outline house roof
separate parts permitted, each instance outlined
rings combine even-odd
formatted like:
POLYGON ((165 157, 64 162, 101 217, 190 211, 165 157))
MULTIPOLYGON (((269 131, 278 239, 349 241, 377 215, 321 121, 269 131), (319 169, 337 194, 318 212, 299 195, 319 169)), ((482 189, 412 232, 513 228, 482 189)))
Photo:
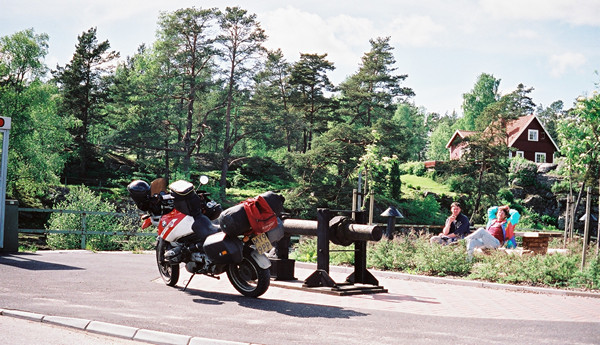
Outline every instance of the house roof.
POLYGON ((450 148, 451 145, 456 138, 459 137, 462 139, 477 133, 479 132, 474 131, 456 130, 452 137, 450 139, 446 146, 446 148, 450 148))
MULTIPOLYGON (((508 138, 508 146, 512 147, 516 141, 520 136, 528 127, 532 121, 536 120, 540 125, 545 132, 557 151, 559 151, 558 147, 543 125, 539 120, 536 115, 532 114, 530 115, 523 116, 515 120, 509 122, 506 127, 508 138)), ((479 132, 472 131, 456 130, 456 131, 447 144, 445 148, 450 148, 451 144, 458 136, 462 139, 479 132)))
POLYGON ((536 115, 532 114, 531 115, 523 116, 507 124, 508 146, 511 147, 513 146, 515 142, 520 136, 528 127, 532 121, 536 120, 540 125, 545 132, 557 151, 560 150, 556 144, 553 139, 543 125, 539 120, 536 115))

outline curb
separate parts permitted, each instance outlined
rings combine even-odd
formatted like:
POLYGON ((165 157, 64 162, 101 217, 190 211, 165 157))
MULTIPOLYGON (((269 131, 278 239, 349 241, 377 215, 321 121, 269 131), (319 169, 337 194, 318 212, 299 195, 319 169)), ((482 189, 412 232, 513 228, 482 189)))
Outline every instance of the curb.
POLYGON ((38 322, 51 324, 80 330, 88 332, 148 343, 160 345, 250 345, 250 343, 244 343, 205 338, 195 337, 143 329, 102 322, 69 317, 51 316, 17 310, 0 309, 0 316, 8 316, 38 322))
MULTIPOLYGON (((531 293, 548 294, 563 296, 569 296, 595 298, 600 298, 600 293, 589 292, 548 288, 539 287, 523 286, 497 283, 451 278, 425 276, 421 275, 414 275, 405 273, 375 270, 371 269, 370 272, 377 276, 386 278, 424 282, 440 284, 447 284, 485 288, 506 290, 531 293)), ((330 266, 330 271, 347 273, 351 273, 355 270, 350 267, 338 266, 330 266)), ((296 261, 295 264, 297 268, 312 269, 316 269, 317 265, 312 263, 300 262, 296 261)))

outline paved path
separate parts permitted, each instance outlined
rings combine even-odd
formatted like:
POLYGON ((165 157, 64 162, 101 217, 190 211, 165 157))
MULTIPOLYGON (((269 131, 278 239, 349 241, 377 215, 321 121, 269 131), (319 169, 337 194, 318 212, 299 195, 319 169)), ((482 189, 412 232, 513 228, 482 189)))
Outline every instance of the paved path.
MULTIPOLYGON (((314 293, 306 293, 302 299, 306 302, 347 307, 356 307, 433 316, 508 319, 518 320, 600 322, 600 293, 584 293, 570 292, 553 289, 532 289, 525 287, 463 281, 457 281, 453 279, 438 279, 427 277, 416 277, 405 274, 371 271, 379 280, 381 285, 389 291, 388 293, 338 297, 314 293)), ((353 270, 349 268, 331 267, 330 274, 336 282, 342 282, 353 270)), ((305 278, 315 270, 315 265, 296 263, 296 276, 305 278)), ((272 290, 270 298, 292 299, 297 292, 287 289, 272 290)), ((272 285, 298 287, 299 283, 290 284, 276 281, 272 285)))
MULTIPOLYGON (((204 344, 229 342, 273 344, 287 343, 305 344, 320 343, 339 344, 363 344, 366 338, 369 343, 388 344, 406 343, 419 344, 454 344, 507 343, 504 334, 516 334, 511 343, 536 344, 600 344, 600 294, 580 294, 551 289, 528 289, 503 285, 410 276, 403 274, 371 271, 389 293, 349 296, 336 296, 309 290, 300 290, 302 281, 317 269, 315 265, 296 263, 296 282, 272 282, 271 288, 258 300, 241 297, 233 288, 225 276, 220 280, 199 276, 193 279, 185 292, 180 290, 191 276, 183 270, 177 289, 166 288, 157 274, 153 254, 101 253, 74 251, 0 256, 0 312, 32 314, 32 318, 45 333, 50 325, 46 321, 58 320, 67 326, 86 324, 78 332, 90 326, 118 330, 120 326, 131 332, 128 338, 155 344, 169 332, 183 344, 204 344), (255 334, 251 337, 252 330, 271 329, 279 322, 277 337, 270 334, 255 334), (484 336, 477 330, 499 328, 494 337, 484 336), (204 325, 206 319, 230 327, 204 325), (349 334, 359 330, 360 335, 349 334)), ((350 268, 331 267, 330 274, 335 281, 341 282, 352 272, 350 268)), ((5 338, 16 334, 0 331, 0 343, 28 344, 26 339, 5 338)), ((7 320, 5 315, 0 317, 0 329, 19 320, 7 320)), ((49 342, 53 345, 83 342, 49 342)), ((60 328, 52 326, 52 333, 60 332, 60 328)), ((23 328, 28 329, 33 325, 28 322, 23 328)))

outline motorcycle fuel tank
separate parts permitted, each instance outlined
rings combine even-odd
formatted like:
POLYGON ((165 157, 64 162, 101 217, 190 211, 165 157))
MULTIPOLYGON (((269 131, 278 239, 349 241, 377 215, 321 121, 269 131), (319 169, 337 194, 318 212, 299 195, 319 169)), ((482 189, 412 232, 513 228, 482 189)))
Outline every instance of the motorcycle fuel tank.
POLYGON ((176 210, 174 210, 160 218, 160 221, 158 225, 158 235, 167 241, 171 242, 193 233, 192 226, 194 222, 194 217, 186 215, 176 210))

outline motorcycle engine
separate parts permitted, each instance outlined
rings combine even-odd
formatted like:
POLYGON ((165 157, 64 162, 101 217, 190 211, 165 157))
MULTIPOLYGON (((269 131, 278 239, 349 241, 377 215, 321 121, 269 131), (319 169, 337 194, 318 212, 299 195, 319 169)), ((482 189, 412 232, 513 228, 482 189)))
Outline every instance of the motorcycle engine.
POLYGON ((201 253, 195 252, 191 254, 191 261, 187 262, 186 265, 186 270, 191 273, 196 273, 205 266, 205 262, 206 256, 204 253, 201 253))

